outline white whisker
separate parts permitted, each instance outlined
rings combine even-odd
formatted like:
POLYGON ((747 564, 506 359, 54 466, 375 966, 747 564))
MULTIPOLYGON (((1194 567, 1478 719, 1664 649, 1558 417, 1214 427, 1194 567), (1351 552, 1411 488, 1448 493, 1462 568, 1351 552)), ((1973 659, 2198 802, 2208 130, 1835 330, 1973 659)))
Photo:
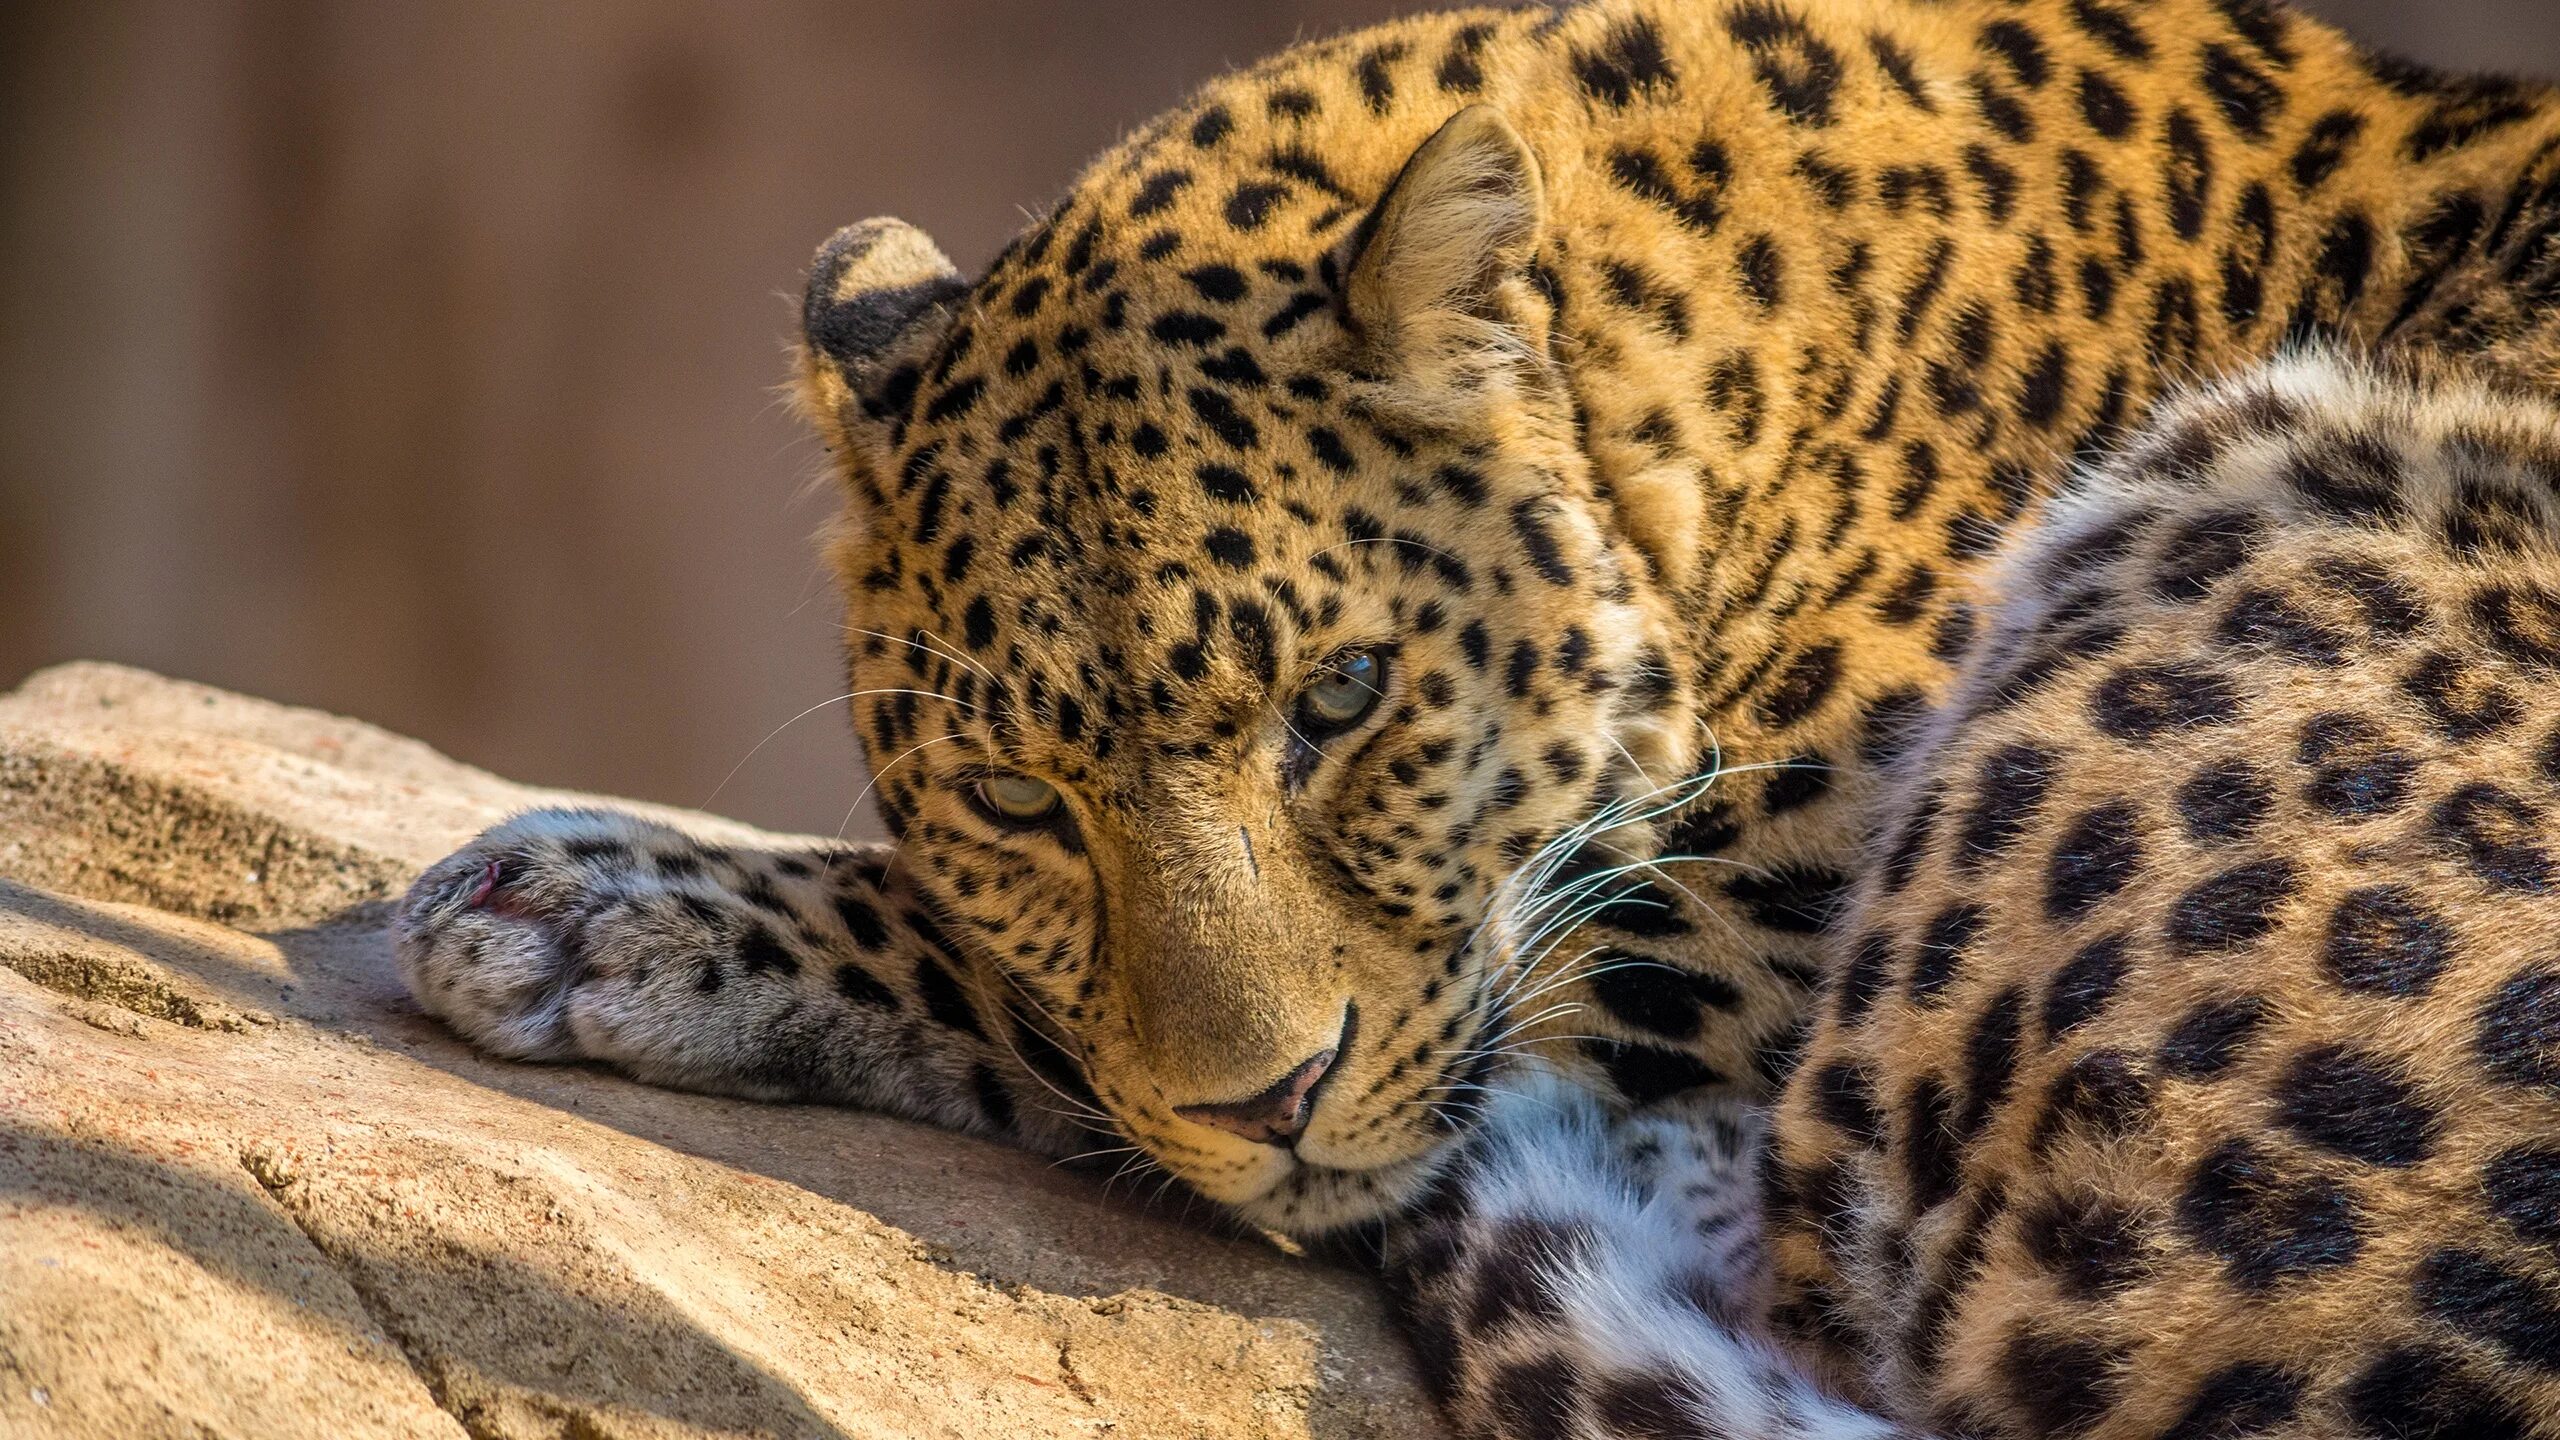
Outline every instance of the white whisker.
POLYGON ((1113 1155, 1144 1152, 1137 1145, 1122 1145, 1097 1149, 1061 1157, 1050 1162, 1052 1169, 1082 1161, 1097 1159, 1113 1155))
MULTIPOLYGON (((848 810, 834 837, 841 842, 852 818, 873 788, 897 764, 934 744, 977 738, 963 733, 952 733, 926 740, 901 753, 869 778, 848 810)), ((896 854, 893 846, 892 857, 896 854)))
POLYGON ((940 700, 961 708, 975 711, 978 707, 937 691, 895 687, 884 687, 854 691, 825 700, 808 707, 776 727, 754 746, 724 777, 709 795, 695 808, 707 810, 726 786, 765 746, 798 721, 829 706, 872 695, 891 694, 907 694, 940 700))

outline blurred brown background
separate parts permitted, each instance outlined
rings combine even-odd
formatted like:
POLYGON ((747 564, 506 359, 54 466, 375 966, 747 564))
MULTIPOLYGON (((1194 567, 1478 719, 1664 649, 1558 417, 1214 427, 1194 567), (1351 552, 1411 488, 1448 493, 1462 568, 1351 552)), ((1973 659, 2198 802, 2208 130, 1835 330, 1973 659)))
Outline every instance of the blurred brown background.
MULTIPOLYGON (((839 691, 835 602, 807 539, 828 513, 817 452, 777 398, 801 266, 836 224, 882 212, 923 224, 968 271, 1056 194, 1081 161, 1207 76, 1291 41, 1428 4, 1425 0, 13 0, 0 4, 0 686, 56 659, 107 658, 372 719, 517 778, 700 805, 770 730, 839 691)), ((2560 0, 2317 0, 2311 6, 2376 41, 2438 63, 2560 74, 2560 0)), ((791 724, 721 788, 715 807, 769 825, 834 832, 859 786, 841 705, 791 724)))

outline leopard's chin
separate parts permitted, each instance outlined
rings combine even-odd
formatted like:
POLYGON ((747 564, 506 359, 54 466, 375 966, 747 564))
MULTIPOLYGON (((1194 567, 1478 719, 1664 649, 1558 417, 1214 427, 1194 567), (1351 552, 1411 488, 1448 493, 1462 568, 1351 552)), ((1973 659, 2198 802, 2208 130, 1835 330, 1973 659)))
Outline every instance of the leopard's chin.
POLYGON ((1228 1203, 1230 1209, 1248 1223, 1302 1239, 1322 1238, 1390 1219, 1420 1203, 1463 1148, 1460 1135, 1440 1138, 1420 1152, 1355 1170, 1294 1159, 1280 1179, 1256 1196, 1228 1203))

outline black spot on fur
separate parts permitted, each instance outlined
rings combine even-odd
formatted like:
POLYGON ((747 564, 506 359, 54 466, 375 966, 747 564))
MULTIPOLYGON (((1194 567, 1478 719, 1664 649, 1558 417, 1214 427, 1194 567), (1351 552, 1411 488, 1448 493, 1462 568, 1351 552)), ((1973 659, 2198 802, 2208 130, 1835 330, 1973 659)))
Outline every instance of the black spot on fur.
POLYGON ((1857 748, 1858 760, 1869 766, 1884 766, 1895 762, 1906 752, 1929 713, 1929 696, 1917 687, 1904 686, 1882 692, 1870 699, 1860 711, 1857 748))
POLYGON ((1683 1377, 1668 1372, 1622 1371, 1605 1374, 1594 1388, 1592 1400, 1596 1414, 1609 1434, 1633 1440, 1675 1440, 1697 1432, 1699 1414, 1713 1413, 1713 1403, 1683 1377))
POLYGON ((1908 884, 1920 861, 1925 856, 1944 802, 1943 784, 1934 784, 1924 788, 1920 796, 1897 828, 1879 869, 1880 889, 1886 895, 1899 894, 1908 884))
POLYGON ((2377 1058, 2342 1045, 2324 1045, 2297 1055, 2276 1084, 2279 1122, 2309 1144, 2374 1165, 2390 1167, 2410 1166, 2428 1158, 2442 1124, 2437 1113, 2411 1086, 2377 1058))
POLYGON ((2135 108, 2122 89, 2100 71, 2085 70, 2080 74, 2079 97, 2083 118, 2093 131, 2110 140, 2120 140, 2130 131, 2135 119, 2135 108))
MULTIPOLYGON (((938 393, 925 409, 924 420, 928 425, 964 416, 974 408, 986 389, 983 376, 970 375, 956 381, 938 393)), ((920 534, 920 539, 931 538, 920 534)), ((919 529, 925 529, 920 520, 919 529)))
POLYGON ((2092 715, 2101 730, 2119 739, 2135 743, 2173 731, 2224 724, 2236 719, 2242 702, 2237 689, 2225 673, 2192 662, 2176 661, 2153 665, 2127 666, 2111 675, 2092 692, 2092 715))
POLYGON ((1581 1042, 1584 1053, 1600 1066, 1628 1104, 1640 1107, 1688 1090, 1719 1083, 1725 1078, 1698 1059, 1682 1052, 1655 1046, 1602 1039, 1589 1039, 1581 1042))
POLYGON ((2253 140, 2265 138, 2272 118, 2283 110, 2284 92, 2271 78, 2242 57, 2220 44, 2207 44, 2202 51, 2201 79, 2208 93, 2214 98, 2226 122, 2236 131, 2253 140))
POLYGON ((1872 1080, 1862 1067, 1846 1062, 1833 1062, 1816 1071, 1811 1078, 1815 1109, 1823 1120, 1866 1146, 1880 1144, 1885 1134, 1885 1120, 1878 1106, 1872 1080))
POLYGON ((1908 1099, 1904 1121, 1904 1164, 1913 1210, 1926 1212, 1953 1197, 1958 1186, 1959 1168, 1958 1144, 1949 1109, 1949 1098, 1942 1082, 1935 1075, 1925 1075, 1915 1084, 1908 1099))
POLYGON ((2430 816, 2443 847, 2465 863, 2480 880, 2497 889, 2532 894, 2547 893, 2554 883, 2554 865, 2540 838, 2545 829, 2541 808, 2490 782, 2477 782, 2459 788, 2436 805, 2430 816))
POLYGON ((2299 887, 2299 871, 2292 861, 2270 857, 2232 867, 2195 884, 2179 897, 2166 923, 2166 935, 2176 953, 2193 955, 2224 952, 2246 946, 2268 933, 2278 922, 2278 911, 2299 887))
POLYGON ((960 984, 943 965, 930 954, 918 956, 915 978, 917 988, 926 1005, 927 1013, 936 1023, 983 1040, 985 1035, 973 1003, 960 984))
POLYGON ((1764 235, 1751 237, 1737 249, 1736 258, 1746 297, 1764 309, 1773 308, 1783 302, 1783 261, 1773 239, 1764 235))
POLYGON ((833 972, 833 983, 838 994, 851 1003, 893 1012, 901 1008, 897 993, 854 962, 844 962, 836 966, 833 972))
POLYGON ((2244 760, 2217 761, 2192 775, 2175 791, 2174 802, 2182 827, 2191 838, 2201 843, 2219 843, 2244 838, 2254 831, 2272 809, 2276 798, 2273 786, 2262 770, 2244 760))
POLYGON ((2011 143, 2025 144, 2035 139, 2036 129, 2033 114, 2015 94, 2004 88, 1986 71, 1977 70, 1968 77, 1967 86, 1974 98, 1977 111, 1986 123, 2011 143))
POLYGON ((1828 758, 1818 753, 1808 753, 1775 763, 1762 787, 1762 807, 1764 816, 1773 817, 1794 811, 1819 800, 1830 791, 1833 767, 1828 758))
POLYGON ((2257 650, 2301 664, 2332 668, 2345 662, 2346 637, 2308 613, 2279 591, 2262 587, 2248 587, 2233 598, 2216 633, 2222 644, 2257 650))
POLYGON ((1285 185, 1267 182, 1247 182, 1238 185, 1231 193, 1224 207, 1224 215, 1228 223, 1240 231, 1254 232, 1267 222, 1274 209, 1291 194, 1290 189, 1285 185))
POLYGON ((1871 32, 1867 38, 1869 51, 1879 68, 1903 100, 1925 113, 1936 113, 1935 101, 1920 80, 1915 59, 1910 52, 1889 36, 1881 32, 1871 32))
POLYGON ((1574 579, 1574 572, 1565 560, 1561 546, 1547 525, 1548 509, 1537 500, 1523 500, 1512 511, 1513 527, 1530 558, 1532 566, 1542 578, 1557 586, 1570 586, 1574 579))
POLYGON ((2453 1353, 2432 1348, 2400 1347, 2384 1351, 2343 1388, 2342 1399, 2359 1437, 2377 1437, 2381 1440, 2527 1440, 2528 1420, 2499 1397, 2486 1377, 2453 1353))
POLYGON ((2288 465, 2284 477, 2295 491, 2339 520, 2360 521, 2389 519, 2398 516, 2404 504, 2397 487, 2397 464, 2393 456, 2369 446, 2351 443, 2299 456, 2288 465))
POLYGON ((2470 741, 2493 735, 2515 724, 2524 715, 2522 703, 2511 689, 2494 681, 2484 667, 2476 666, 2451 653, 2439 650, 2423 655, 2402 680, 2401 689, 2421 706, 2444 735, 2456 741, 2470 741))
POLYGON ((1248 291, 1248 283, 1243 274, 1231 266, 1223 264, 1208 264, 1184 271, 1183 276, 1204 299, 1220 303, 1229 303, 1242 299, 1248 291))
POLYGON ((2204 1378, 2183 1414, 2161 1435, 2160 1440, 2234 1440, 2272 1430, 2295 1418, 2306 1383, 2296 1374, 2266 1362, 2246 1361, 2226 1365, 2204 1378))
POLYGON ((2045 1110, 2030 1141, 2033 1150, 2041 1156, 2063 1135, 2077 1135, 2094 1141, 2108 1141, 2130 1134, 2149 1120, 2157 1082, 2131 1057, 2113 1048, 2088 1051, 2063 1069, 2049 1085, 2045 1110))
POLYGON ((1395 90, 1392 66, 1410 51, 1404 42, 1388 42, 1364 52, 1355 65, 1355 78, 1368 108, 1373 114, 1384 115, 1392 106, 1395 90))
POLYGON ((1190 141, 1196 147, 1204 149, 1214 147, 1234 129, 1234 121, 1224 106, 1212 106, 1195 118, 1189 132, 1190 141))
POLYGON ((1246 504, 1254 500, 1256 492, 1250 478, 1234 467, 1210 462, 1197 465, 1195 473, 1204 493, 1212 499, 1231 504, 1246 504))
POLYGON ((2546 1144, 2520 1144, 2501 1152, 2484 1167, 2483 1182, 2491 1210, 2526 1238, 2544 1246, 2560 1247, 2560 1149, 2546 1144))
POLYGON ((1841 655, 1838 642, 1823 642, 1796 654, 1760 698, 1756 710, 1763 724, 1772 729, 1787 729, 1811 716, 1832 693, 1840 677, 1841 655))
POLYGON ((2145 63, 2153 57, 2153 47, 2148 38, 2118 4, 2110 0, 2072 0, 2071 15, 2075 27, 2096 40, 2119 59, 2145 63))
POLYGON ((1893 968, 1892 944, 1888 936, 1872 931, 1861 938, 1833 984, 1834 1016, 1843 1027, 1853 1027, 1862 1022, 1889 981, 1893 968))
POLYGON ((2332 912, 2322 959, 2327 975, 2345 988, 2362 993, 2392 996, 2426 995, 2453 956, 2453 934, 2444 919, 2421 899, 2414 888, 2399 884, 2358 888, 2341 897, 2332 912))
POLYGON ((2511 1363, 2532 1367, 2546 1375, 2560 1369, 2560 1296, 2540 1275, 2498 1257, 2467 1249, 2445 1249, 2431 1255, 2419 1265, 2413 1289, 2420 1310, 2458 1332, 2492 1347, 2511 1363))
POLYGON ((2162 1071, 2186 1079, 2213 1079, 2228 1070, 2267 1020, 2267 1006, 2255 996, 2243 996, 2200 1004, 2183 1016, 2162 1043, 2159 1059, 2162 1071))
POLYGON ((1686 188, 1674 180, 1660 158, 1645 149, 1622 147, 1612 152, 1608 161, 1611 177, 1626 190, 1672 213, 1683 225, 1703 235, 1712 233, 1722 220, 1721 180, 1699 188, 1686 188))
POLYGON ((2023 744, 2008 744, 1986 756, 1975 779, 1976 803, 1959 835, 1958 867, 1972 870, 2008 852, 2035 817, 2056 774, 2057 759, 2050 751, 2023 744))
POLYGON ((1485 1387, 1488 1405, 1506 1433, 1522 1435, 1564 1435, 1576 1427, 1575 1414, 1582 1382, 1580 1372, 1560 1356, 1546 1355, 1502 1367, 1485 1387))
POLYGON ((2042 88, 2050 74, 2049 60, 2043 43, 2027 25, 2017 21, 2001 20, 1985 25, 1978 38, 1981 48, 2005 61, 2016 81, 2030 89, 2042 88))
POLYGON ((1216 390, 1193 386, 1187 393, 1189 405, 1196 417, 1225 443, 1238 450, 1251 450, 1259 444, 1259 432, 1253 422, 1242 414, 1228 397, 1216 390))
POLYGON ((1840 57, 1832 47, 1813 35, 1800 18, 1770 0, 1747 0, 1726 15, 1727 30, 1752 58, 1754 71, 1775 109, 1797 124, 1822 128, 1833 123, 1835 97, 1842 73, 1840 57))
POLYGON ((2560 972, 2538 965, 2509 978, 2480 1008, 2474 1019, 2473 1048, 2483 1066, 2495 1078, 2506 1083, 2534 1087, 2560 1095, 2560 972))
POLYGON ((2025 999, 2023 989, 2012 985, 1993 998, 1966 1033, 1966 1101, 1956 1125, 1957 1135, 1968 1144, 1977 1137, 1998 1107, 2005 1102, 2014 1079, 2025 999))
POLYGON ((2020 1214, 2019 1230, 2029 1255, 2057 1278, 2066 1293, 2085 1302, 2118 1293, 2143 1278, 2149 1267, 2145 1249, 2146 1224, 2139 1214, 2111 1201, 2076 1191, 2052 1198, 2020 1214))
POLYGON ((1330 429, 1321 426, 1309 428, 1307 438, 1319 461, 1329 470, 1338 475, 1349 475, 1355 468, 1355 459, 1337 433, 1330 429))
POLYGON ((1636 936, 1659 939, 1689 933, 1692 927, 1681 915, 1667 891, 1653 884, 1631 885, 1621 880, 1588 914, 1589 922, 1636 936))
POLYGON ((1254 563, 1256 552, 1255 544, 1251 536, 1238 529, 1222 527, 1211 531, 1204 537, 1203 546, 1218 563, 1230 569, 1246 569, 1254 563))
POLYGON ((1177 194, 1190 183, 1191 177, 1187 171, 1173 169, 1155 172, 1144 181, 1131 202, 1128 213, 1133 218, 1146 218, 1166 208, 1177 194))
POLYGON ((1484 44, 1494 33, 1494 26, 1478 23, 1462 26, 1452 39, 1451 48, 1441 59, 1435 71, 1435 80, 1441 90, 1454 94, 1474 94, 1482 88, 1485 79, 1477 59, 1484 44))
POLYGON ((1611 1016, 1630 1026, 1678 1040, 1694 1039, 1703 1029, 1703 1011, 1735 1012, 1744 1000, 1739 988, 1720 977, 1681 969, 1639 956, 1613 951, 1604 953, 1593 962, 1599 969, 1589 982, 1594 996, 1611 1016))
POLYGON ((1987 923, 1987 912, 1978 904, 1951 905, 1933 916, 1919 937, 1907 989, 1915 1004, 1932 1005, 1943 1003, 1945 992, 1962 968, 1987 923))
POLYGON ((750 923, 740 932, 735 949, 742 971, 749 976, 770 972, 785 976, 797 975, 799 968, 798 960, 771 929, 759 923, 750 923))
POLYGON ((2361 716, 2342 712, 2324 712, 2305 721, 2298 739, 2297 758, 2314 771, 2304 790, 2305 797, 2325 812, 2356 820, 2389 813, 2406 803, 2419 762, 2389 742, 2379 726, 2361 716))
POLYGON ((2209 147, 2202 129, 2185 109, 2172 110, 2166 123, 2167 153, 2162 173, 2172 233, 2182 241, 2195 242, 2202 235, 2213 174, 2209 147))
POLYGON ((2127 938, 2121 934, 2103 937, 2082 947, 2053 976, 2042 1013, 2046 1039, 2055 1040, 2097 1016, 2114 996, 2130 969, 2127 938))
POLYGON ((2057 341, 2047 346, 2030 369, 2021 387, 2018 408, 2019 417, 2040 428, 2050 428, 2060 416, 2068 397, 2067 353, 2057 341))
POLYGON ((1813 934, 1825 930, 1836 916, 1851 881, 1849 876, 1828 868, 1781 864, 1735 876, 1724 883, 1724 891, 1753 923, 1780 933, 1813 934))
POLYGON ((2349 1265, 2360 1255, 2365 1231, 2359 1205, 2351 1192, 2325 1175, 2307 1171, 2240 1138, 2224 1142, 2201 1161, 2177 1200, 2180 1227, 2203 1248, 2221 1259, 2232 1282, 2247 1293, 2265 1293, 2285 1279, 2349 1265))
POLYGON ((2126 1353, 2119 1347, 2095 1340, 2051 1335, 2023 1329, 2008 1340, 1999 1359, 2000 1383, 2013 1409, 2024 1417, 2031 1433, 2042 1436, 2077 1435, 2095 1426, 2112 1410, 2126 1353))
POLYGON ((1595 48, 1575 48, 1572 57, 1574 73, 1585 94, 1614 108, 1628 108, 1640 95, 1651 98, 1672 88, 1677 78, 1656 26, 1646 17, 1632 16, 1611 25, 1595 48))
POLYGON ((2338 110, 2324 115, 2311 126, 2289 161, 2289 168, 2298 187, 2306 192, 2318 189, 2343 165, 2349 147, 2365 128, 2366 122, 2363 117, 2350 111, 2338 110))
POLYGON ((1010 1134, 1015 1128, 1016 1114, 1012 1097, 993 1068, 983 1064, 974 1067, 972 1073, 972 1094, 991 1128, 999 1134, 1010 1134))
POLYGON ((835 899, 834 906, 848 933, 858 947, 869 952, 876 952, 886 947, 890 940, 890 931, 874 907, 858 896, 840 893, 835 899))
POLYGON ((2138 875, 2143 858, 2139 811, 2128 801, 2113 801, 2076 816, 2057 841, 2047 867, 2044 907, 2047 917, 2066 923, 2081 919, 2102 902, 2123 890, 2138 875))

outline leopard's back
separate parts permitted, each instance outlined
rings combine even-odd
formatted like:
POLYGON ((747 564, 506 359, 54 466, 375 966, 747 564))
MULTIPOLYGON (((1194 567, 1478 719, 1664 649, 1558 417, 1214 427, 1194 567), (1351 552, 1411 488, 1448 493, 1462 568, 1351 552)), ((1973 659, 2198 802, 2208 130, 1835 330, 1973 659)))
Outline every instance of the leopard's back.
POLYGON ((1851 914, 1812 1043, 1779 1111, 1766 1190, 1780 1277, 1779 1319, 1894 1414, 1984 1434, 2486 1436, 2548 1434, 2560 1412, 2560 837, 2560 416, 2548 384, 2312 354, 2174 403, 2135 450, 2094 476, 2004 562, 1984 642, 1919 748, 1851 914))

